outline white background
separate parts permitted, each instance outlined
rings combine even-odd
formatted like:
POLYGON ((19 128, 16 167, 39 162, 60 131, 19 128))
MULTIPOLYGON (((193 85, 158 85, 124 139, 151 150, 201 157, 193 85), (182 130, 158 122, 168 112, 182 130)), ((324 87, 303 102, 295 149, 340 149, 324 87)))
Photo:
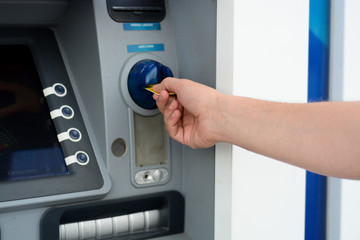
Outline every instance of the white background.
MULTIPOLYGON (((272 1, 262 0, 218 0, 217 47, 217 88, 224 93, 270 100, 289 102, 306 102, 307 94, 307 82, 309 11, 309 1, 297 0, 276 0, 272 1)), ((274 239, 279 240, 304 239, 305 203, 305 171, 227 144, 217 144, 216 152, 215 239, 274 239)), ((360 0, 332 0, 332 13, 330 77, 330 100, 360 100, 360 0)), ((344 180, 329 178, 328 209, 328 240, 351 240, 360 239, 360 181, 344 180)))
MULTIPOLYGON (((360 30, 359 26, 360 20, 360 1, 356 0, 332 0, 331 58, 330 65, 330 77, 331 87, 330 96, 332 100, 337 101, 341 100, 348 101, 360 100, 360 30)), ((335 179, 330 177, 328 192, 328 240, 356 240, 360 239, 360 181, 335 179)))
MULTIPOLYGON (((308 33, 308 1, 298 0, 278 0, 274 1, 260 0, 239 0, 231 2, 223 0, 218 2, 218 47, 217 88, 225 93, 262 99, 289 102, 306 102, 307 96, 308 33), (232 27, 233 33, 219 35, 219 28, 232 27), (232 75, 228 73, 229 67, 223 66, 224 61, 231 65, 232 75), (230 51, 232 45, 233 57, 230 51), (232 82, 228 83, 230 76, 232 82), (231 11, 233 15, 231 20, 231 11)), ((223 144, 217 146, 217 185, 216 208, 222 208, 231 207, 229 211, 216 209, 215 232, 216 239, 282 239, 304 239, 305 183, 305 171, 247 151, 237 147, 230 147, 223 144), (230 226, 224 224, 217 217, 220 211, 232 220, 230 226), (218 194, 221 187, 221 194, 226 194, 225 185, 229 188, 231 201, 225 202, 218 194), (223 177, 226 167, 232 171, 227 177, 223 177), (226 149, 231 162, 225 160, 226 156, 226 149), (225 229, 232 233, 225 238, 226 234, 225 229)))

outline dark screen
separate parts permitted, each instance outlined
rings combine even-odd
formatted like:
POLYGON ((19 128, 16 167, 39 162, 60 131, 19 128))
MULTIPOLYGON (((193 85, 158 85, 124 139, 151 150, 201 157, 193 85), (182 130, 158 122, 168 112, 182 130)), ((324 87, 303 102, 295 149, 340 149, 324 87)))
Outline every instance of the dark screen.
POLYGON ((64 160, 64 155, 57 139, 55 128, 51 119, 48 106, 42 92, 42 88, 29 46, 23 45, 0 45, 0 181, 8 181, 24 179, 69 174, 68 170, 64 160))

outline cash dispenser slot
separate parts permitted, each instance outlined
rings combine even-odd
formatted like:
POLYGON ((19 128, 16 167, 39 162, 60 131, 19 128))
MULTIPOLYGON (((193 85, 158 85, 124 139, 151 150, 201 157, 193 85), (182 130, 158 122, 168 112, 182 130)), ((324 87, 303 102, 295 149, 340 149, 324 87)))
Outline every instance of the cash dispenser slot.
POLYGON ((115 239, 119 240, 132 239, 146 239, 184 232, 184 200, 181 194, 175 191, 166 192, 153 194, 136 197, 93 203, 78 204, 52 208, 47 211, 42 218, 41 225, 41 239, 67 240, 80 239, 115 239))

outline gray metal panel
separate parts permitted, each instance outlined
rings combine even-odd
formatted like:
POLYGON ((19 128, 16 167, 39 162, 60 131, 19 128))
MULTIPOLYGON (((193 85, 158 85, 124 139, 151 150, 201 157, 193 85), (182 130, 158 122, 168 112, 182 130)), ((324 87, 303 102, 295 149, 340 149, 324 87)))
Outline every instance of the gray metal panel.
POLYGON ((63 15, 67 8, 69 0, 54 0, 50 1, 46 0, 29 0, 25 1, 21 0, 0 0, 0 25, 22 25, 20 26, 29 25, 43 25, 47 26, 55 24, 59 19, 63 15))
MULTIPOLYGON (((216 2, 211 0, 181 1, 171 0, 167 2, 167 16, 161 24, 162 31, 141 31, 125 32, 121 24, 114 22, 107 13, 105 1, 94 0, 91 5, 86 0, 71 1, 65 15, 54 29, 63 58, 96 155, 98 159, 102 159, 113 183, 110 191, 104 199, 114 199, 176 189, 184 195, 186 208, 185 233, 174 236, 165 237, 160 239, 213 239, 214 203, 214 149, 196 150, 185 148, 180 144, 174 141, 170 140, 171 179, 164 185, 141 188, 134 187, 131 183, 131 161, 136 161, 130 156, 131 142, 130 115, 131 110, 125 102, 120 89, 120 77, 125 63, 134 56, 142 53, 127 53, 126 44, 164 43, 166 51, 152 53, 166 65, 170 67, 175 76, 189 78, 213 87, 215 86, 215 76, 216 2), (111 151, 111 144, 117 137, 125 140, 127 144, 127 151, 123 156, 119 157, 114 156, 111 151)), ((39 208, 26 211, 16 211, 5 214, 0 214, 0 224, 2 239, 27 239, 32 240, 39 239, 39 221, 46 209, 39 208), (22 229, 21 233, 14 228, 15 226, 22 229)))
MULTIPOLYGON (((161 31, 124 31, 123 25, 112 20, 106 12, 106 3, 102 1, 94 1, 94 5, 97 35, 99 46, 100 63, 102 83, 105 118, 106 147, 101 150, 107 155, 107 163, 110 174, 114 182, 116 182, 107 198, 115 198, 142 194, 168 190, 172 189, 182 191, 182 187, 181 162, 182 160, 181 155, 175 155, 171 152, 172 169, 178 169, 173 173, 171 178, 167 184, 140 189, 135 187, 130 183, 134 176, 130 166, 135 161, 130 154, 133 150, 133 142, 134 143, 131 119, 132 109, 124 100, 122 85, 123 79, 128 73, 122 74, 126 69, 127 64, 133 59, 150 58, 151 56, 170 67, 176 76, 177 74, 177 68, 176 55, 173 36, 171 23, 168 18, 161 22, 161 31), (165 52, 137 53, 127 53, 127 45, 132 44, 145 44, 147 43, 163 43, 165 46, 165 52), (121 138, 125 140, 127 144, 127 152, 121 157, 115 157, 111 152, 110 145, 116 138, 121 138)), ((92 125, 96 133, 97 124, 92 125)), ((171 142, 171 147, 174 145, 181 146, 175 143, 171 142)), ((182 152, 178 150, 174 152, 182 152)))
MULTIPOLYGON (((216 77, 216 1, 210 0, 184 0, 182 1, 170 0, 168 13, 170 16, 174 25, 174 32, 177 51, 178 55, 179 77, 186 78, 205 84, 211 87, 215 87, 216 77)), ((189 148, 184 148, 183 153, 183 159, 184 163, 183 168, 184 190, 186 204, 185 223, 185 233, 193 239, 202 239, 206 240, 214 238, 214 196, 215 192, 214 188, 215 180, 215 152, 214 148, 199 150, 193 150, 189 148)))

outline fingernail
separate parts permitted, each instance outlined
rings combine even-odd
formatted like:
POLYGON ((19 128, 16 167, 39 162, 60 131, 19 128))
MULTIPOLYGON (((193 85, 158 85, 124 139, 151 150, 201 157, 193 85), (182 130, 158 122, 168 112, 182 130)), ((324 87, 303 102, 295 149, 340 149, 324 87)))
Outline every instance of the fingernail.
POLYGON ((174 107, 174 102, 171 102, 169 106, 169 110, 172 110, 174 107))

